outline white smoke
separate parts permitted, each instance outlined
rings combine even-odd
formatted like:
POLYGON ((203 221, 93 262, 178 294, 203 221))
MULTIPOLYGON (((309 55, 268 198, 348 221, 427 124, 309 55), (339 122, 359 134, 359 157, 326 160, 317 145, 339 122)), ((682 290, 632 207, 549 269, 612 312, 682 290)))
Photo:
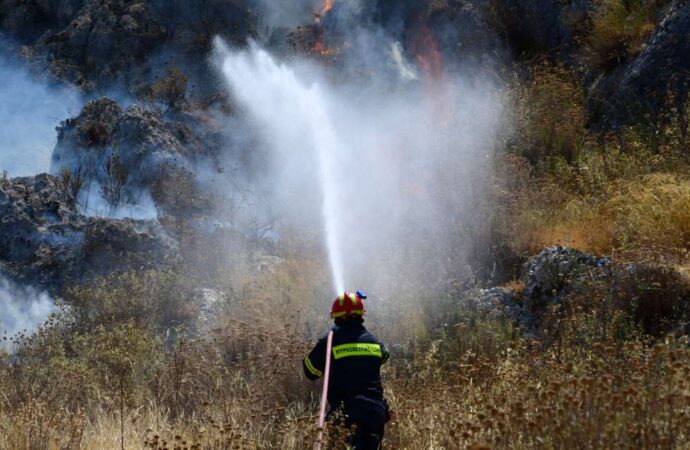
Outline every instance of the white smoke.
POLYGON ((49 171, 52 152, 57 140, 55 128, 64 118, 74 116, 80 109, 83 102, 76 91, 65 88, 51 87, 44 83, 34 79, 28 71, 3 57, 0 57, 0 128, 0 171, 7 171, 10 176, 28 176, 49 171))
MULTIPOLYGON (((51 297, 46 293, 38 291, 31 287, 19 286, 0 276, 0 336, 11 337, 19 333, 32 334, 56 309, 51 297)), ((6 349, 9 342, 3 340, 6 349)))
POLYGON ((293 27, 305 23, 313 17, 313 13, 317 10, 317 1, 313 0, 297 0, 287 1, 265 0, 253 0, 264 22, 271 27, 293 27))
POLYGON ((420 78, 416 71, 409 63, 406 59, 404 55, 402 46, 400 42, 393 42, 390 47, 390 56, 396 67, 400 76, 404 80, 416 80, 420 78))
POLYGON ((382 83, 374 77, 348 80, 329 76, 328 71, 304 62, 278 62, 268 53, 255 45, 243 50, 232 50, 216 41, 216 61, 232 93, 271 156, 272 169, 266 178, 273 188, 273 206, 285 220, 311 231, 322 231, 332 267, 334 288, 338 290, 375 286, 379 297, 392 294, 403 286, 420 282, 423 277, 441 278, 457 268, 457 261, 449 262, 459 250, 455 237, 472 215, 470 204, 480 194, 501 120, 502 102, 499 88, 481 79, 448 74, 433 81, 415 81, 399 47, 390 51, 390 65, 399 68, 399 79, 389 79, 382 83))
POLYGON ((158 209, 150 193, 147 189, 141 189, 136 192, 136 198, 132 198, 132 202, 124 202, 116 206, 111 205, 103 195, 102 185, 95 181, 89 181, 86 187, 79 192, 77 202, 80 213, 88 217, 104 217, 116 219, 151 220, 157 219, 159 214, 158 209))

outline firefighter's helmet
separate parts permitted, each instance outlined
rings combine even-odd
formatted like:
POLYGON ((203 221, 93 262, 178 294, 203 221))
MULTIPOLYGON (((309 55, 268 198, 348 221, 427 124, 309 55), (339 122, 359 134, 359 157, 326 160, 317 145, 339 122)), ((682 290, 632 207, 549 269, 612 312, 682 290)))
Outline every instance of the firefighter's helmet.
POLYGON ((355 293, 343 292, 333 302, 331 310, 331 318, 335 319, 341 317, 358 315, 364 317, 365 311, 363 300, 367 298, 360 290, 355 293))

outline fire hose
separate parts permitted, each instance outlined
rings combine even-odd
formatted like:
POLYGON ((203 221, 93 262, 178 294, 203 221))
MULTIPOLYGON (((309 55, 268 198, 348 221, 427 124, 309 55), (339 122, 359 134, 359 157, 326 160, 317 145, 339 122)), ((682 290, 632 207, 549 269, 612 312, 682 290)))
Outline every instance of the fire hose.
POLYGON ((333 334, 333 330, 331 330, 327 337, 326 355, 323 388, 321 400, 319 420, 319 431, 315 447, 316 450, 321 450, 322 446, 325 423, 325 419, 327 398, 330 372, 330 357, 332 346, 333 334))

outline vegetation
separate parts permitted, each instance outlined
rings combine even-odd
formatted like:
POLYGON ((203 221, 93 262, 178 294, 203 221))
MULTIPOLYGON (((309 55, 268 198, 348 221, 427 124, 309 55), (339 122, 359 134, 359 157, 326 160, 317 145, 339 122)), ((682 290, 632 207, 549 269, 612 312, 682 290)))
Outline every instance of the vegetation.
POLYGON ((118 153, 114 151, 106 160, 103 167, 106 177, 106 181, 101 187, 101 193, 104 198, 112 209, 116 209, 121 203, 123 199, 122 197, 126 186, 129 175, 126 166, 122 162, 118 153))
POLYGON ((595 3, 595 10, 592 16, 592 29, 585 42, 588 53, 589 61, 592 66, 606 70, 609 70, 637 55, 641 52, 647 39, 655 29, 659 10, 669 2, 654 0, 600 0, 595 3))
MULTIPOLYGON (((604 282, 594 277, 547 311, 542 327, 530 335, 509 321, 482 312, 457 280, 439 280, 427 291, 405 285, 405 295, 425 300, 416 310, 403 301, 397 315, 372 314, 367 323, 391 345, 392 357, 384 372, 386 394, 395 413, 384 443, 386 449, 523 448, 688 448, 690 444, 690 357, 686 331, 690 233, 690 165, 686 148, 687 125, 677 111, 670 111, 659 133, 644 126, 627 128, 614 135, 596 135, 588 131, 579 79, 568 70, 543 61, 526 69, 528 76, 514 79, 510 92, 514 114, 506 150, 496 156, 495 168, 482 229, 469 231, 471 239, 491 254, 473 254, 475 264, 504 272, 502 279, 511 280, 525 258, 546 246, 561 244, 627 261, 648 263, 639 270, 616 272, 604 282)), ((4 337, 9 352, 0 353, 0 449, 125 448, 174 449, 310 449, 316 435, 318 388, 301 375, 301 359, 318 332, 312 328, 327 321, 316 307, 328 293, 319 251, 294 252, 295 236, 285 231, 276 259, 265 258, 261 245, 231 233, 195 241, 193 222, 176 227, 186 249, 186 261, 177 261, 169 271, 132 271, 73 286, 63 292, 64 307, 35 336, 4 337), (217 289, 219 301, 210 314, 194 288, 204 285, 217 289), (221 251, 216 238, 231 242, 231 251, 221 251)), ((588 47, 602 67, 638 52, 655 19, 652 7, 641 1, 604 1, 593 17, 588 47)), ((188 180, 181 176, 155 187, 154 194, 176 205, 188 190, 188 180)), ((160 90, 170 107, 182 104, 186 82, 179 78, 160 90)), ((327 440, 335 448, 346 431, 329 424, 327 440)), ((523 286, 514 279, 505 285, 520 297, 523 286)), ((483 276, 474 284, 502 278, 483 276)))
MULTIPOLYGON (((166 292, 148 300, 154 310, 172 308, 178 318, 187 316, 189 302, 165 304, 178 282, 167 273, 150 272, 140 277, 129 275, 101 280, 88 288, 72 291, 73 299, 105 300, 108 306, 83 319, 84 304, 62 313, 35 336, 15 338, 13 357, 5 356, 0 374, 0 448, 237 448, 301 449, 310 447, 316 435, 317 389, 301 376, 301 359, 309 344, 308 333, 300 322, 292 326, 279 315, 259 323, 224 319, 224 327, 199 335, 177 333, 172 341, 163 315, 149 314, 153 319, 145 321, 149 311, 129 311, 132 291, 141 297, 160 288, 166 292)), ((396 414, 388 429, 386 448, 557 448, 586 447, 683 448, 690 442, 688 406, 690 363, 686 340, 672 336, 656 341, 643 334, 631 315, 610 316, 599 301, 556 315, 560 319, 540 340, 526 339, 509 323, 489 319, 471 307, 455 308, 446 326, 426 331, 427 337, 395 345, 391 362, 385 371, 388 398, 396 414)), ((331 426, 327 439, 339 442, 343 432, 331 426)), ((233 306, 224 304, 225 314, 232 314, 233 306)), ((265 284, 280 275, 274 274, 263 278, 265 284)))
POLYGON ((681 264, 687 264, 688 231, 690 227, 688 212, 690 163, 684 136, 688 131, 681 115, 671 112, 664 119, 665 124, 659 132, 649 133, 646 126, 629 127, 617 134, 598 136, 586 130, 582 95, 574 79, 562 68, 542 64, 533 69, 528 82, 517 83, 513 92, 516 109, 516 132, 509 140, 509 151, 497 162, 496 183, 502 188, 495 193, 494 201, 505 220, 501 234, 512 237, 509 242, 519 254, 533 254, 544 246, 557 244, 631 260, 681 264))
POLYGON ((154 102, 159 102, 172 111, 176 111, 181 109, 187 105, 187 93, 189 80, 189 76, 176 66, 169 66, 165 76, 151 85, 148 95, 149 99, 154 102))
POLYGON ((70 193, 72 197, 76 200, 83 186, 85 181, 83 168, 81 166, 75 171, 77 172, 72 172, 69 168, 63 167, 60 171, 60 179, 66 191, 70 193))

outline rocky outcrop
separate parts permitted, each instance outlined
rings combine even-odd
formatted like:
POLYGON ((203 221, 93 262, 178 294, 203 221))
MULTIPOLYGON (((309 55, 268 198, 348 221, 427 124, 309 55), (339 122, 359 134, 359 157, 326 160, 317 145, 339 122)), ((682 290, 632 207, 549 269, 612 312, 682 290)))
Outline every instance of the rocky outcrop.
POLYGON ((117 103, 107 98, 102 98, 88 103, 77 117, 66 120, 58 130, 58 141, 52 157, 52 172, 57 175, 66 168, 73 174, 80 174, 91 182, 95 182, 110 192, 109 200, 135 204, 142 190, 148 190, 159 207, 170 212, 178 209, 175 203, 180 199, 165 189, 166 183, 174 177, 176 184, 187 190, 195 191, 195 177, 192 166, 195 161, 213 162, 219 151, 221 141, 220 130, 214 128, 211 122, 205 121, 198 115, 183 113, 166 117, 163 113, 144 109, 134 104, 123 111, 117 103))
POLYGON ((151 221, 119 220, 86 217, 79 213, 75 199, 63 181, 46 173, 35 177, 4 179, 0 184, 0 271, 14 279, 29 284, 36 285, 54 292, 66 284, 119 270, 150 268, 165 266, 175 258, 177 245, 157 222, 151 221))
POLYGON ((194 326, 200 331, 208 331, 217 324, 216 322, 219 313, 228 300, 227 296, 223 293, 217 290, 205 288, 199 288, 194 290, 192 300, 193 304, 197 305, 199 313, 194 326))
POLYGON ((611 73, 603 74, 597 78, 589 89, 588 106, 593 123, 607 128, 639 122, 646 115, 651 115, 644 120, 648 122, 663 109, 670 93, 674 95, 677 106, 684 107, 690 82, 688 76, 690 69, 690 3, 683 1, 675 1, 668 9, 664 18, 652 35, 643 50, 636 58, 617 68, 611 73))
POLYGON ((240 2, 229 2, 221 0, 194 0, 190 1, 164 0, 133 1, 119 0, 0 0, 0 25, 8 34, 26 45, 24 54, 42 68, 46 68, 58 79, 75 85, 87 91, 108 89, 114 86, 130 90, 145 80, 151 81, 161 74, 160 66, 164 66, 166 55, 176 55, 179 65, 188 66, 190 72, 208 73, 204 59, 198 56, 207 54, 213 35, 220 35, 230 40, 243 41, 251 34, 252 21, 247 7, 240 2))
POLYGON ((647 333, 660 334, 674 330, 685 330, 690 320, 690 282, 679 273, 671 269, 640 264, 617 264, 609 258, 591 255, 572 249, 560 247, 549 247, 527 261, 520 281, 521 290, 513 290, 500 287, 469 292, 463 299, 463 306, 472 308, 487 318, 511 321, 520 327, 529 335, 537 335, 544 326, 547 315, 559 308, 564 309, 576 298, 587 299, 586 303, 606 302, 611 310, 620 310, 639 323, 647 333))
POLYGON ((152 51, 166 40, 166 30, 153 15, 145 3, 135 3, 115 0, 104 2, 91 2, 85 5, 67 27, 61 30, 48 31, 38 41, 32 50, 32 55, 39 60, 44 60, 55 77, 89 90, 112 83, 126 71, 144 63, 152 51))
POLYGON ((23 43, 32 43, 48 30, 53 29, 62 29, 70 23, 84 4, 86 0, 0 0, 0 26, 18 40, 23 43))
POLYGON ((543 314, 550 306, 562 304, 565 298, 570 294, 581 289, 594 280, 606 277, 612 262, 609 258, 590 255, 576 250, 560 247, 552 247, 544 250, 538 255, 532 258, 527 262, 522 280, 524 287, 522 298, 523 319, 528 327, 535 327, 543 314))

